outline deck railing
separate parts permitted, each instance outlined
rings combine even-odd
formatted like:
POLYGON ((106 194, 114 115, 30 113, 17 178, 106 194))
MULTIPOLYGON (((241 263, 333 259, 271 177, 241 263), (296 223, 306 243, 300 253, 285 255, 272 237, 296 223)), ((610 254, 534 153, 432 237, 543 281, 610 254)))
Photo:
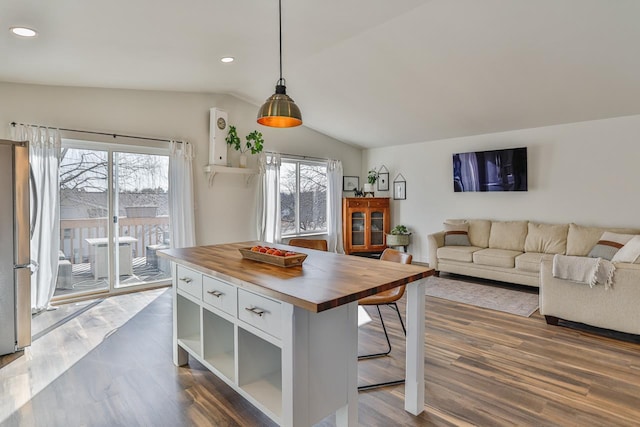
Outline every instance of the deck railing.
MULTIPOLYGON (((89 250, 90 246, 85 240, 86 238, 107 237, 108 223, 108 217, 96 218, 62 219, 60 230, 60 249, 66 258, 75 263, 87 262, 90 254, 89 250)), ((147 246, 162 244, 168 244, 169 236, 169 216, 157 216, 155 217, 118 217, 118 235, 136 238, 137 242, 131 244, 133 257, 145 257, 147 246)))

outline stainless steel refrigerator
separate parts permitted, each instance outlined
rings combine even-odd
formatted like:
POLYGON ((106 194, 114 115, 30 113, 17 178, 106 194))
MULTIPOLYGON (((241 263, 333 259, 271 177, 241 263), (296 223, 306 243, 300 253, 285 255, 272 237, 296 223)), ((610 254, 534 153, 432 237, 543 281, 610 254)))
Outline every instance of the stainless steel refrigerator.
POLYGON ((0 140, 0 355, 12 353, 31 344, 31 307, 30 232, 31 228, 30 213, 30 175, 28 143, 4 140, 0 140))

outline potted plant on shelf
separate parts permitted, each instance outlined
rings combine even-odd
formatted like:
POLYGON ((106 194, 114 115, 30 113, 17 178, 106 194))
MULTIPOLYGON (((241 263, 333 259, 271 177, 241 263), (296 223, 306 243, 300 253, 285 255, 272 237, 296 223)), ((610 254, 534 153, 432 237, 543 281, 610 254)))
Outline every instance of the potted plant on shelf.
POLYGON ((387 246, 405 246, 409 245, 409 237, 411 234, 405 225, 397 225, 389 232, 391 233, 386 235, 386 240, 387 246))
POLYGON ((264 141, 262 133, 255 130, 245 136, 246 141, 243 145, 239 137, 235 126, 230 126, 228 134, 225 140, 228 145, 232 146, 235 150, 240 152, 239 166, 242 168, 246 167, 247 157, 246 152, 250 152, 252 154, 262 153, 264 141))
POLYGON ((378 178, 378 172, 374 169, 372 169, 368 171, 367 182, 364 186, 364 194, 369 193, 373 194, 374 190, 374 185, 376 182, 378 178))

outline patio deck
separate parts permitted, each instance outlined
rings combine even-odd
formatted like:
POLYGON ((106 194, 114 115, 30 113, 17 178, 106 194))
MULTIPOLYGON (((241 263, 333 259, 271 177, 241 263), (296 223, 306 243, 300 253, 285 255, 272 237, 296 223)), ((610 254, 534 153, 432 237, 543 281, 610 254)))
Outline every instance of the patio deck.
MULTIPOLYGON (((89 291, 107 289, 108 285, 107 277, 96 280, 91 270, 91 264, 87 261, 86 263, 71 264, 71 286, 66 288, 57 287, 55 292, 54 297, 89 291)), ((170 273, 168 269, 163 270, 159 268, 162 264, 148 262, 147 257, 133 257, 133 275, 122 275, 118 286, 119 288, 135 285, 170 279, 170 273)), ((60 279, 58 285, 60 287, 60 279)))

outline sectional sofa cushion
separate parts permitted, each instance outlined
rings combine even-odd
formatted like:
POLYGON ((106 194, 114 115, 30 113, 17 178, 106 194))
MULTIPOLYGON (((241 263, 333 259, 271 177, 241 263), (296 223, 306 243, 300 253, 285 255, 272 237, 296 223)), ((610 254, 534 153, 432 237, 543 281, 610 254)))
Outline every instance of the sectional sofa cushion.
POLYGON ((602 234, 607 229, 599 227, 593 227, 583 226, 572 223, 569 225, 566 255, 573 256, 587 256, 592 249, 596 245, 602 234))
POLYGON ((444 229, 444 246, 471 246, 468 235, 469 225, 466 221, 460 222, 451 222, 445 221, 443 225, 444 229))
POLYGON ((528 221, 493 221, 491 225, 491 229, 489 237, 489 248, 509 250, 523 252, 528 229, 528 221))
POLYGON ((515 258, 515 265, 516 269, 537 273, 541 272, 540 271, 540 264, 542 260, 548 259, 552 260, 554 255, 550 254, 530 252, 526 252, 515 258))
POLYGON ((471 245, 476 247, 485 248, 489 247, 489 237, 492 224, 492 220, 475 219, 477 220, 468 220, 469 226, 469 237, 471 245))
POLYGON ((445 246, 438 248, 437 253, 438 260, 439 259, 471 263, 474 260, 472 256, 474 252, 479 250, 483 248, 471 246, 445 246))
POLYGON ((507 268, 515 268, 515 258, 523 253, 519 251, 501 249, 496 249, 488 248, 479 250, 473 253, 473 260, 474 264, 507 268))
POLYGON ((566 252, 567 238, 569 226, 566 224, 553 225, 528 222, 528 231, 525 242, 524 251, 529 252, 551 254, 563 254, 566 252))
POLYGON ((635 236, 631 234, 623 234, 608 232, 604 232, 597 243, 588 254, 589 257, 598 258, 603 258, 611 261, 616 253, 621 248, 635 236))

